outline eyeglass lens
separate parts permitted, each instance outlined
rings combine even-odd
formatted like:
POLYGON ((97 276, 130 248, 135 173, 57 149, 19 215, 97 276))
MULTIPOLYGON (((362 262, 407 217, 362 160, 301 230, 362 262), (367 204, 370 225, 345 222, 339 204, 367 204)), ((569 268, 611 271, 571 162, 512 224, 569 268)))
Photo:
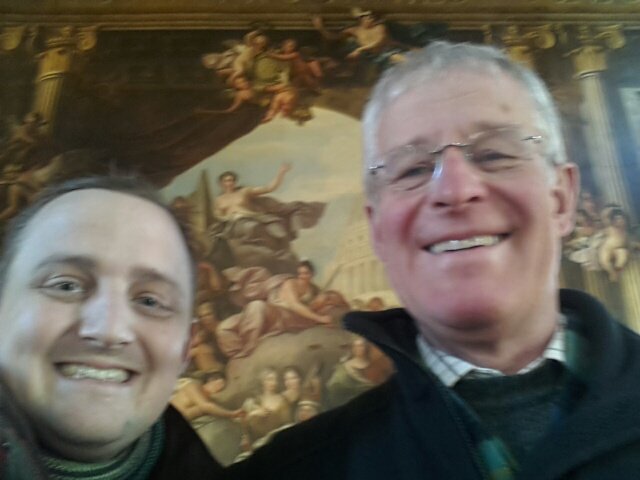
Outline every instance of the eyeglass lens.
POLYGON ((463 148, 465 158, 480 171, 492 174, 498 174, 517 166, 530 157, 531 152, 530 148, 531 142, 522 141, 526 139, 517 129, 501 129, 482 133, 471 137, 467 144, 450 144, 437 149, 425 144, 407 145, 400 148, 387 158, 385 169, 386 183, 394 189, 403 190, 410 190, 426 183, 434 176, 434 172, 438 171, 438 164, 443 161, 443 155, 448 148, 463 148))

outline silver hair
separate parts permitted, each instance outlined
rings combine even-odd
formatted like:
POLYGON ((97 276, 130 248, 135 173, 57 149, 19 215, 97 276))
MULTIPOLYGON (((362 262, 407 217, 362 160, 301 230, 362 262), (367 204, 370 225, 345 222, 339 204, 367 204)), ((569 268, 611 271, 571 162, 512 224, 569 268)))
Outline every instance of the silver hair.
POLYGON ((459 68, 467 71, 490 75, 505 74, 523 86, 530 96, 538 113, 536 123, 545 139, 547 158, 551 165, 560 165, 567 161, 559 114, 550 93, 543 80, 534 72, 509 58, 504 52, 492 46, 463 43, 453 43, 446 41, 436 41, 422 49, 408 53, 405 61, 386 71, 374 88, 363 114, 364 182, 367 196, 371 197, 375 192, 375 185, 367 168, 376 162, 377 154, 377 138, 381 115, 404 93, 415 88, 428 88, 428 82, 442 77, 443 73, 459 68))

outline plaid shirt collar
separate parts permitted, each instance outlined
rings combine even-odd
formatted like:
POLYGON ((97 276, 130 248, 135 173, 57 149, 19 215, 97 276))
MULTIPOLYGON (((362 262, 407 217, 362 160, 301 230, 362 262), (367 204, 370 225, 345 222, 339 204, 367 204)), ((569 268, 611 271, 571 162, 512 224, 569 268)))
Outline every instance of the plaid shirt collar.
MULTIPOLYGON (((424 363, 440 380, 446 387, 452 387, 464 377, 471 378, 482 378, 504 376, 500 371, 475 365, 452 355, 448 354, 429 345, 422 335, 418 335, 416 340, 419 352, 424 363)), ((566 322, 565 316, 560 316, 557 327, 542 356, 534 360, 516 374, 524 374, 536 368, 546 360, 554 360, 566 364, 565 336, 566 322)))

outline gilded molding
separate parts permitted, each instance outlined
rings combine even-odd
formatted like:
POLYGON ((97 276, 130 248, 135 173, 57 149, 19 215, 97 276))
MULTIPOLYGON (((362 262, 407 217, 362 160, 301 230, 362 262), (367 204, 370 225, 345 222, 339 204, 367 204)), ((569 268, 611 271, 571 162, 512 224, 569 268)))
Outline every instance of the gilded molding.
POLYGON ((97 43, 97 26, 77 28, 72 26, 64 26, 62 27, 39 32, 43 37, 43 42, 44 48, 39 51, 36 55, 39 61, 39 71, 37 81, 40 82, 52 78, 57 78, 65 75, 71 67, 73 56, 78 53, 84 53, 93 49, 97 43))
POLYGON ((82 52, 86 52, 92 50, 97 44, 97 34, 98 28, 95 26, 85 27, 79 28, 76 37, 77 38, 76 45, 77 49, 82 52))
POLYGON ((12 27, 6 27, 2 29, 2 33, 0 33, 0 47, 3 51, 8 52, 14 50, 18 48, 22 42, 26 30, 26 26, 14 26, 12 27))
POLYGON ((535 63, 532 51, 533 48, 548 49, 556 45, 556 37, 550 24, 546 24, 539 26, 523 28, 516 25, 510 25, 505 28, 501 36, 502 41, 511 58, 528 66, 535 69, 535 63))
POLYGON ((556 37, 550 24, 545 24, 540 26, 528 27, 523 28, 516 25, 510 25, 506 27, 501 37, 504 44, 508 47, 525 45, 529 47, 534 47, 542 49, 549 49, 556 45, 556 37))
MULTIPOLYGON (((80 28, 96 24, 101 31, 114 30, 127 31, 145 29, 178 29, 209 30, 250 29, 254 23, 267 23, 276 29, 309 29, 311 13, 320 12, 329 28, 341 28, 353 24, 353 19, 348 12, 336 12, 324 13, 324 9, 319 8, 315 9, 307 8, 305 13, 296 8, 291 7, 292 12, 263 12, 258 9, 253 12, 229 12, 217 11, 205 14, 180 13, 170 14, 151 13, 132 15, 109 13, 98 15, 72 15, 68 14, 48 15, 41 14, 19 15, 5 15, 0 13, 0 26, 37 25, 41 27, 59 28, 63 26, 70 25, 80 28)), ((531 12, 513 11, 481 11, 470 9, 436 9, 414 4, 411 9, 405 8, 380 13, 383 19, 401 23, 431 22, 448 24, 451 29, 482 29, 489 22, 495 26, 517 25, 524 26, 539 23, 547 23, 561 25, 592 24, 604 26, 614 24, 636 28, 640 23, 640 8, 635 8, 633 12, 618 12, 614 10, 595 13, 575 13, 550 11, 534 16, 531 12)))
POLYGON ((42 35, 45 50, 62 49, 67 49, 71 53, 83 53, 92 50, 97 44, 97 36, 98 26, 89 26, 77 27, 69 25, 58 27, 38 30, 38 34, 42 35))
POLYGON ((608 49, 618 49, 624 47, 626 43, 623 31, 620 25, 614 25, 602 27, 592 27, 583 25, 579 27, 578 36, 578 40, 584 45, 589 45, 595 42, 602 42, 608 49))
POLYGON ((596 5, 605 5, 609 6, 622 5, 633 5, 640 4, 640 0, 555 0, 555 3, 559 4, 580 5, 589 5, 587 4, 596 5))
POLYGON ((637 25, 640 21, 640 0, 484 0, 478 3, 467 0, 188 0, 110 0, 87 2, 75 0, 40 0, 34 3, 21 0, 1 0, 0 5, 0 25, 34 24, 42 26, 83 25, 99 25, 101 29, 135 30, 140 28, 187 29, 208 29, 249 28, 251 22, 268 22, 276 28, 307 28, 310 14, 321 14, 329 26, 334 21, 341 26, 354 21, 349 12, 353 8, 371 10, 387 19, 400 22, 441 22, 474 24, 477 29, 489 21, 496 25, 543 23, 580 23, 637 25))
POLYGON ((266 11, 293 7, 321 9, 350 9, 354 7, 387 11, 410 8, 417 5, 482 10, 508 9, 513 10, 529 9, 533 7, 542 8, 570 9, 599 8, 623 9, 640 4, 640 0, 517 0, 485 0, 481 2, 474 2, 467 0, 188 0, 108 0, 100 2, 79 2, 75 0, 42 0, 38 2, 24 2, 24 0, 3 0, 2 12, 12 13, 65 12, 75 14, 86 14, 110 12, 125 13, 161 12, 172 13, 200 13, 213 10, 237 11, 250 9, 266 11))
POLYGON ((607 50, 619 49, 625 46, 626 42, 622 28, 618 25, 614 25, 602 27, 595 27, 587 25, 579 25, 577 33, 577 39, 582 45, 567 54, 573 58, 575 74, 578 78, 603 71, 607 69, 607 65, 606 56, 607 50))

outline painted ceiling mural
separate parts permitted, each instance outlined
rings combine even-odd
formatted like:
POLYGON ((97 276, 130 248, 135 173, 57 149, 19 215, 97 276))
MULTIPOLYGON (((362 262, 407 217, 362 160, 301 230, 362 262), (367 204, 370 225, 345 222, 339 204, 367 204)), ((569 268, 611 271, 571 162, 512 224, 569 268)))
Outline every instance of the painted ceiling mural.
POLYGON ((2 227, 46 185, 57 180, 95 173, 121 172, 141 174, 158 186, 178 217, 187 225, 192 246, 198 254, 197 334, 190 367, 176 387, 173 403, 188 418, 217 457, 226 464, 249 454, 279 430, 337 405, 385 380, 392 370, 388 361, 377 349, 338 327, 341 316, 350 309, 376 310, 399 304, 369 246, 361 186, 359 117, 369 91, 381 73, 414 49, 438 39, 493 43, 540 72, 560 105, 570 157, 581 165, 583 187, 575 232, 564 243, 562 283, 597 294, 629 327, 640 330, 640 234, 638 220, 640 201, 640 0, 534 0, 470 2, 466 0, 348 1, 316 0, 155 2, 110 0, 89 5, 69 0, 24 2, 2 0, 0 6, 0 222, 2 227))

